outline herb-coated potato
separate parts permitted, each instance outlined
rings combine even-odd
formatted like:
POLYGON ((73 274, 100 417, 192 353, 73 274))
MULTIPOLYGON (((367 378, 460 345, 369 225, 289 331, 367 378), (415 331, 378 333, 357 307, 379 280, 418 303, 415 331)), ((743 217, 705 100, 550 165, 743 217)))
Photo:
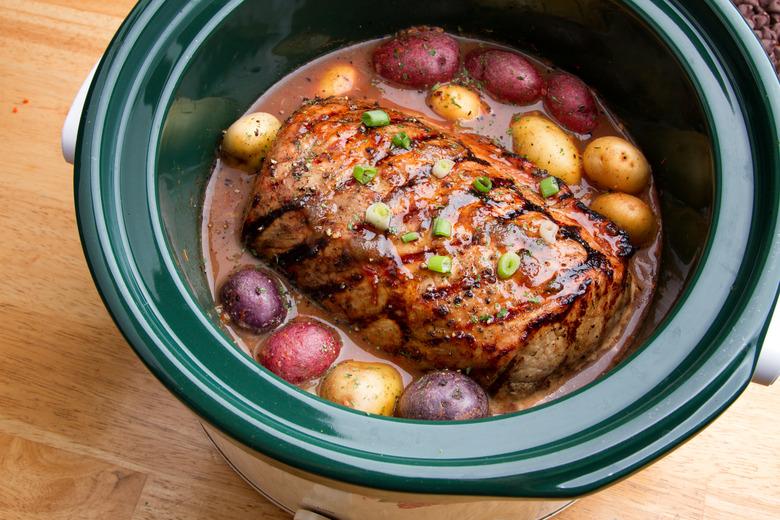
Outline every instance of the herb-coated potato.
POLYGON ((473 380, 462 373, 448 370, 438 370, 427 374, 410 384, 405 390, 399 401, 396 414, 400 417, 415 419, 444 421, 449 420, 465 420, 486 417, 489 411, 488 397, 484 390, 473 380))
POLYGON ((458 70, 459 62, 459 47, 457 41, 440 28, 422 26, 404 30, 378 46, 373 55, 373 65, 379 75, 394 82, 417 88, 427 87, 438 83, 450 81, 458 70))
POLYGON ((651 173, 650 166, 643 154, 637 147, 622 138, 614 136, 597 138, 587 146, 583 155, 584 170, 588 178, 595 182, 600 187, 616 191, 633 194, 639 193, 647 186, 651 173))
POLYGON ((650 207, 640 199, 632 195, 616 192, 598 196, 592 202, 590 208, 594 211, 608 218, 628 234, 630 242, 636 246, 646 245, 656 235, 657 223, 650 207))
POLYGON ((237 326, 255 333, 264 333, 270 331, 284 321, 287 315, 287 308, 281 288, 281 284, 275 276, 265 269, 247 266, 233 273, 220 289, 220 299, 223 309, 233 323, 237 326))
POLYGON ((478 93, 464 86, 451 84, 439 86, 432 91, 428 98, 428 102, 433 111, 442 117, 451 121, 466 121, 474 119, 480 116, 483 110, 482 101, 478 93))
POLYGON ((332 328, 320 322, 312 320, 299 319, 274 332, 267 340, 264 346, 257 354, 258 361, 264 366, 283 379, 295 385, 320 377, 331 365, 339 355, 341 348, 341 340, 337 332, 332 328))
POLYGON ((396 369, 389 364, 348 360, 340 363, 324 376, 318 388, 318 393, 320 397, 354 409, 369 413, 389 416, 393 415, 396 403, 403 390, 402 378, 396 369))
POLYGON ((357 80, 357 72, 355 68, 348 64, 337 64, 327 70, 320 79, 318 85, 317 95, 321 97, 338 96, 346 94, 353 89, 357 80))
POLYGON ((262 112, 258 112, 241 117, 230 126, 224 134, 221 148, 223 157, 231 165, 251 170, 256 170, 270 149, 274 141, 281 124, 277 118, 270 114, 262 112))
POLYGON ((475 79, 482 81, 486 90, 499 99, 519 104, 528 104, 536 101, 541 97, 544 82, 540 74, 530 62, 518 53, 497 49, 478 49, 473 51, 466 57, 465 66, 470 75, 475 79))
POLYGON ((571 185, 580 184, 582 168, 582 160, 580 154, 571 137, 555 124, 544 116, 531 114, 518 118, 514 118, 511 124, 514 151, 535 163, 538 167, 546 170, 552 175, 571 185))
POLYGON ((547 79, 545 90, 544 103, 547 109, 566 129, 580 133, 589 133, 597 126, 598 110, 595 100, 588 86, 578 78, 572 75, 560 72, 551 74, 547 79))

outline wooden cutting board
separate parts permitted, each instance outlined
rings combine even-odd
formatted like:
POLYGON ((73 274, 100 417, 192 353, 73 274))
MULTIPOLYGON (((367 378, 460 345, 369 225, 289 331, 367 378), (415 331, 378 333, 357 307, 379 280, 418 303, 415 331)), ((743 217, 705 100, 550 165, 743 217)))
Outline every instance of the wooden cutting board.
MULTIPOLYGON (((107 314, 92 283, 80 246, 74 215, 71 169, 60 157, 60 128, 73 96, 134 2, 130 0, 0 0, 0 255, 0 486, 0 519, 281 519, 287 517, 250 489, 223 462, 206 439, 195 417, 154 379, 128 347, 107 314)), ((562 515, 562 519, 643 519, 780 518, 780 437, 777 426, 780 413, 780 383, 771 389, 752 385, 738 402, 701 434, 653 466, 599 494, 581 500, 562 515)))

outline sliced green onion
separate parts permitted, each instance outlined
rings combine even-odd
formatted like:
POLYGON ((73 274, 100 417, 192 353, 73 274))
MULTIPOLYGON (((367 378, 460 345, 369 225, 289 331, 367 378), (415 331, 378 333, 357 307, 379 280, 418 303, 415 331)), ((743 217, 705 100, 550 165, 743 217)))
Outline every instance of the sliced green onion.
POLYGON ((431 173, 436 177, 441 179, 447 176, 452 170, 455 164, 455 162, 449 159, 439 159, 434 165, 431 173))
POLYGON ((392 144, 397 147, 402 148, 408 149, 407 150, 411 149, 411 140, 408 135, 404 132, 399 132, 392 137, 392 144))
POLYGON ((364 185, 369 183, 375 177, 377 173, 377 169, 375 167, 359 165, 356 165, 353 169, 353 177, 360 183, 364 185))
POLYGON ((390 120, 389 116, 385 111, 381 110, 370 110, 362 114, 361 121, 368 127, 380 127, 385 126, 390 124, 390 120))
POLYGON ((554 176, 549 176, 541 180, 539 185, 540 191, 542 196, 546 198, 550 197, 556 194, 560 191, 558 181, 554 176))
POLYGON ((366 221, 374 227, 382 231, 389 230, 392 213, 389 207, 380 201, 369 206, 366 211, 365 216, 366 221))
POLYGON ((439 273, 446 274, 451 272, 452 266, 452 259, 448 256, 435 255, 430 257, 427 264, 428 269, 439 273))
POLYGON ((433 220, 433 235, 436 237, 444 237, 449 238, 452 234, 452 224, 448 220, 438 217, 433 220))
POLYGON ((401 236, 401 239, 403 243, 407 243, 415 241, 419 239, 421 235, 417 232, 407 232, 401 236))
POLYGON ((486 176, 482 176, 475 179, 472 184, 473 188, 478 192, 483 193, 488 193, 492 188, 492 182, 490 178, 486 176))
POLYGON ((519 255, 513 252, 507 252, 500 257, 498 261, 497 268, 499 278, 504 279, 511 278, 518 270, 521 264, 521 259, 519 255))

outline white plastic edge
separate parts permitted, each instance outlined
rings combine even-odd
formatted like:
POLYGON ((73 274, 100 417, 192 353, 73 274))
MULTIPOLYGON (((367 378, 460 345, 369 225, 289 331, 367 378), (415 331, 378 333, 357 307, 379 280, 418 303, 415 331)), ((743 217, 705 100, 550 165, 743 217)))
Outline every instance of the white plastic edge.
POLYGON ((762 345, 760 354, 752 380, 753 382, 768 386, 773 384, 777 380, 780 375, 780 301, 776 307, 762 345))
POLYGON ((92 69, 77 93, 71 105, 63 125, 61 140, 62 153, 65 160, 70 164, 74 164, 77 135, 88 90, 91 84, 97 68, 97 63, 92 69))
POLYGON ((313 512, 308 510, 301 509, 296 512, 294 516, 293 520, 330 520, 329 518, 313 512))

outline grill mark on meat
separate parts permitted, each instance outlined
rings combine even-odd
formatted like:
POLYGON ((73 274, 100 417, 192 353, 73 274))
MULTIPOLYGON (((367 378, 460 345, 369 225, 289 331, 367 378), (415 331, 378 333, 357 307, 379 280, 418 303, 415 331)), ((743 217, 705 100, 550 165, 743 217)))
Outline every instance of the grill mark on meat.
MULTIPOLYGON (((278 219, 288 212, 302 209, 306 204, 310 197, 304 196, 286 203, 280 207, 252 220, 247 219, 242 228, 242 236, 244 241, 250 244, 258 239, 262 233, 278 219)), ((259 196, 255 195, 252 200, 251 208, 256 208, 260 201, 259 196)))
MULTIPOLYGON (((307 291, 312 299, 316 301, 323 301, 331 298, 335 295, 346 291, 353 288, 357 283, 335 282, 325 284, 307 288, 307 291)), ((358 281, 363 279, 361 277, 358 281)))
POLYGON ((628 234, 623 230, 619 228, 613 223, 600 214, 594 211, 582 202, 578 200, 573 204, 578 209, 586 213, 594 221, 604 224, 607 232, 614 236, 618 236, 617 255, 622 258, 630 258, 636 252, 636 248, 630 244, 628 234))
POLYGON ((472 150, 466 145, 461 141, 457 141, 466 151, 466 155, 457 157, 453 160, 456 164, 464 162, 473 162, 485 166, 492 166, 489 162, 476 156, 472 150))
POLYGON ((285 270, 292 264, 299 264, 302 262, 316 258, 329 242, 327 238, 321 237, 312 243, 310 242, 304 242, 296 245, 284 252, 274 255, 272 262, 276 265, 285 270))
POLYGON ((588 267, 590 267, 604 271, 610 280, 612 280, 613 274, 613 270, 611 264, 606 258, 604 254, 593 249, 589 243, 582 238, 578 227, 572 226, 561 226, 559 230, 560 235, 567 239, 573 240, 578 243, 585 251, 587 256, 584 264, 588 267))

